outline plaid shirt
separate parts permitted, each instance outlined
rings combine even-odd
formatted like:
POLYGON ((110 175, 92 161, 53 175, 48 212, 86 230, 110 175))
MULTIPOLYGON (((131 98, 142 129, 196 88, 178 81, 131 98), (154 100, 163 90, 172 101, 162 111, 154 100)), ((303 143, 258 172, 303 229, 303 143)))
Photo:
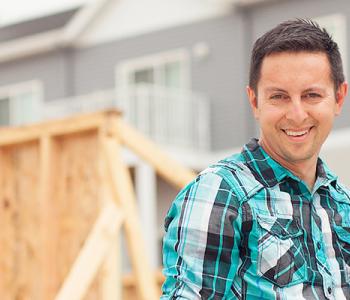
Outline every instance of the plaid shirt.
POLYGON ((166 218, 163 257, 165 280, 162 299, 338 299, 350 299, 350 191, 344 188, 319 158, 317 166, 317 179, 311 192, 305 183, 275 161, 258 145, 257 140, 253 140, 243 148, 241 153, 228 158, 206 169, 191 183, 181 191, 173 203, 166 218))

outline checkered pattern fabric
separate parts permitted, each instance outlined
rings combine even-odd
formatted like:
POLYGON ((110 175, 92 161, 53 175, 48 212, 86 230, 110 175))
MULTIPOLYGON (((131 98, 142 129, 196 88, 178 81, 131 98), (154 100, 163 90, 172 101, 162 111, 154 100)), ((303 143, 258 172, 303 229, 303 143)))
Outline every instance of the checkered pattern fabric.
POLYGON ((242 152, 219 162, 200 173, 198 177, 180 192, 173 203, 166 218, 163 257, 165 280, 161 299, 294 299, 350 299, 350 191, 341 185, 335 176, 319 158, 317 166, 317 178, 313 190, 309 190, 306 184, 271 158, 259 145, 254 138, 243 148, 242 152))

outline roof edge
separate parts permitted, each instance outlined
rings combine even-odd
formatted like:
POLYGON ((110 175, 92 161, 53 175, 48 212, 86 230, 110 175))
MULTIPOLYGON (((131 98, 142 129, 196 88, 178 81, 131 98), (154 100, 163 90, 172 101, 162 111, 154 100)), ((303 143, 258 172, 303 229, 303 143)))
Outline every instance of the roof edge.
POLYGON ((22 58, 41 53, 50 51, 56 49, 60 44, 60 38, 62 35, 62 30, 52 30, 46 32, 14 40, 10 41, 4 42, 0 45, 0 63, 2 63, 17 59, 18 58, 22 58))
POLYGON ((63 34, 61 42, 65 45, 72 45, 81 34, 85 31, 87 27, 99 14, 107 4, 110 0, 94 0, 96 1, 91 1, 79 11, 77 13, 66 25, 63 29, 63 34))
POLYGON ((73 46, 77 38, 85 31, 87 27, 102 10, 110 0, 94 0, 96 1, 91 1, 81 8, 65 26, 60 29, 52 30, 41 33, 12 40, 0 43, 0 63, 2 63, 47 52, 60 48, 73 46))
POLYGON ((253 6, 265 3, 274 2, 279 2, 282 0, 231 0, 234 5, 238 7, 246 8, 253 7, 253 6))

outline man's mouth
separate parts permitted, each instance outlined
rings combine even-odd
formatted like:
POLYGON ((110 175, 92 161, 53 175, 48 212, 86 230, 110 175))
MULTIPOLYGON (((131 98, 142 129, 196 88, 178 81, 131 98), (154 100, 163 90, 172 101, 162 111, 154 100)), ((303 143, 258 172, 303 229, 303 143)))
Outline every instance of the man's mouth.
POLYGON ((304 135, 309 131, 307 130, 299 131, 285 130, 285 133, 290 136, 300 136, 304 135))
POLYGON ((310 127, 310 128, 299 130, 301 129, 295 130, 297 129, 283 129, 283 130, 286 134, 287 136, 294 137, 302 137, 307 135, 313 127, 310 127))

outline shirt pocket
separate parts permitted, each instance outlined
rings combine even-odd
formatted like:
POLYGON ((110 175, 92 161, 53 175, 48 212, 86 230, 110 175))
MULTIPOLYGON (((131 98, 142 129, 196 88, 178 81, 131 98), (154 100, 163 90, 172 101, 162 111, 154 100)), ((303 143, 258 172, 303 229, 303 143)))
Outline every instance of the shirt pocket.
POLYGON ((348 284, 350 283, 350 225, 343 226, 339 226, 335 224, 333 226, 335 234, 336 234, 337 238, 337 244, 339 248, 339 252, 341 256, 342 260, 342 264, 340 264, 340 270, 344 275, 344 279, 347 285, 348 284))
POLYGON ((301 228, 297 219, 289 219, 267 216, 258 215, 257 220, 259 233, 258 248, 258 269, 259 275, 263 277, 279 287, 285 287, 306 281, 307 277, 307 271, 302 244, 303 231, 301 228))

